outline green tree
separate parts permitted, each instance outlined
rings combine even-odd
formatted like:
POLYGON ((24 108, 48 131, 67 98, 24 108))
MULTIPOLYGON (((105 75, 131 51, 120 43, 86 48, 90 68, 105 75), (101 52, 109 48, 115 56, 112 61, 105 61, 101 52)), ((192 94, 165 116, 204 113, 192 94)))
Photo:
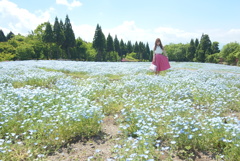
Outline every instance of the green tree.
POLYGON ((57 17, 56 16, 53 28, 53 38, 55 43, 56 43, 58 47, 56 49, 56 53, 57 53, 55 58, 57 59, 60 58, 67 58, 63 55, 59 53, 63 53, 62 52, 61 48, 65 40, 64 30, 64 26, 62 21, 60 19, 60 24, 59 22, 57 17))
POLYGON ((133 51, 133 47, 131 41, 128 41, 127 44, 127 53, 132 53, 133 51))
POLYGON ((225 61, 229 64, 231 64, 235 65, 237 63, 237 59, 239 59, 240 45, 240 44, 236 42, 232 42, 230 43, 229 43, 223 46, 222 51, 221 49, 220 55, 224 60, 225 61))
POLYGON ((12 45, 8 42, 1 42, 0 45, 0 61, 13 60, 16 58, 16 50, 15 46, 12 45))
POLYGON ((66 50, 68 59, 72 59, 71 58, 70 48, 75 46, 76 42, 75 37, 75 35, 73 31, 72 26, 70 22, 70 18, 69 20, 68 15, 66 15, 64 27, 64 30, 65 40, 63 44, 63 48, 66 50))
POLYGON ((145 56, 146 57, 148 57, 144 55, 146 51, 145 52, 146 49, 144 43, 140 41, 139 44, 139 50, 138 55, 138 59, 143 60, 145 56))
POLYGON ((197 49, 199 44, 199 40, 196 38, 194 43, 195 47, 195 49, 197 49))
POLYGON ((46 28, 43 34, 42 38, 43 42, 48 43, 53 43, 54 41, 52 27, 50 23, 48 21, 46 24, 46 28))
POLYGON ((125 54, 125 45, 122 39, 120 41, 120 52, 118 53, 121 59, 122 61, 122 59, 125 54))
POLYGON ((87 52, 87 47, 86 42, 84 42, 81 38, 77 38, 76 41, 76 47, 75 45, 76 50, 76 54, 75 59, 78 60, 82 60, 86 61, 88 57, 87 52))
POLYGON ((95 34, 93 40, 93 47, 97 52, 96 59, 94 60, 98 61, 102 61, 103 59, 103 62, 105 58, 105 54, 106 42, 105 37, 100 26, 99 25, 98 23, 95 31, 95 34))
POLYGON ((139 59, 139 51, 140 51, 138 42, 136 40, 134 47, 134 53, 137 53, 137 59, 139 59))
POLYGON ((7 40, 7 39, 4 34, 4 33, 0 28, 0 42, 6 42, 7 40))
POLYGON ((149 44, 147 42, 146 47, 144 59, 147 60, 151 61, 150 56, 151 52, 150 51, 149 44))
POLYGON ((115 35, 114 42, 114 49, 119 55, 120 51, 120 45, 119 41, 117 37, 117 35, 115 35))
POLYGON ((195 46, 194 41, 195 40, 191 39, 189 47, 187 49, 186 57, 188 61, 193 61, 195 54, 196 49, 195 46))
POLYGON ((31 60, 34 56, 35 53, 33 47, 29 44, 24 44, 22 45, 17 47, 16 51, 17 57, 17 59, 22 60, 31 60))
POLYGON ((52 44, 54 41, 52 27, 50 23, 48 21, 46 24, 46 28, 42 36, 42 39, 45 44, 46 42, 49 49, 49 54, 47 55, 47 59, 51 59, 53 58, 53 54, 51 48, 52 50, 52 44))
POLYGON ((8 41, 9 40, 15 36, 13 32, 11 30, 7 35, 6 37, 8 41))
POLYGON ((107 52, 111 52, 115 50, 114 49, 113 38, 112 37, 109 33, 107 39, 106 50, 107 52))
POLYGON ((209 36, 206 34, 202 34, 202 36, 200 42, 196 51, 196 60, 200 62, 205 62, 205 60, 207 56, 212 54, 211 46, 211 42, 209 36))
POLYGON ((37 27, 34 31, 33 33, 35 37, 36 36, 37 39, 41 41, 42 41, 42 38, 45 30, 48 22, 45 22, 41 24, 37 26, 37 27))
POLYGON ((219 42, 216 42, 216 41, 212 43, 211 49, 213 54, 218 53, 220 52, 219 47, 219 42))

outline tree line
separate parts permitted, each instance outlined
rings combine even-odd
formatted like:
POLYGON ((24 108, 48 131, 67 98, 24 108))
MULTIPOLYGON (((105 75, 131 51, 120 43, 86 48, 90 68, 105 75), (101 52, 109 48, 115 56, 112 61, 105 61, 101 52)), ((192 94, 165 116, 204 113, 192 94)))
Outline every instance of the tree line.
POLYGON ((2 30, 0 30, 0 61, 9 60, 19 60, 42 59, 66 59, 70 60, 91 61, 120 61, 127 56, 133 59, 144 61, 149 61, 150 57, 150 52, 149 45, 142 42, 138 42, 136 41, 134 45, 129 40, 126 44, 122 39, 119 41, 116 34, 114 39, 109 33, 106 39, 102 31, 101 26, 97 24, 94 37, 93 42, 89 42, 83 41, 80 37, 76 38, 68 15, 67 15, 64 23, 56 17, 54 24, 50 24, 50 22, 46 22, 41 24, 33 31, 26 36, 22 36, 21 34, 15 35, 11 32, 5 36, 2 30))
MULTIPOLYGON (((120 61, 124 60, 129 61, 151 61, 153 52, 149 47, 149 43, 138 42, 132 43, 130 40, 125 43, 121 38, 120 42, 116 34, 114 38, 110 35, 110 32, 106 38, 102 30, 101 26, 97 24, 94 36, 92 42, 87 42, 81 39, 80 37, 76 38, 68 15, 67 14, 64 22, 56 17, 53 25, 49 22, 45 22, 37 26, 37 28, 26 36, 20 34, 16 35, 10 31, 6 36, 0 28, 0 61, 10 60, 51 59, 63 59, 85 61, 120 61)), ((240 53, 240 44, 236 42, 227 43, 220 51, 219 46, 219 42, 212 42, 207 34, 202 34, 201 39, 191 39, 189 43, 185 44, 180 43, 176 44, 170 43, 164 47, 168 55, 170 61, 206 62, 215 63, 223 62, 228 64, 239 65, 240 53)))
POLYGON ((198 62, 219 63, 224 63, 234 65, 240 65, 239 63, 240 57, 240 44, 236 42, 232 42, 225 45, 223 47, 220 51, 219 46, 219 42, 216 41, 212 42, 207 34, 202 34, 200 41, 196 38, 195 40, 193 39, 190 40, 190 43, 184 44, 181 43, 177 44, 170 44, 165 46, 165 50, 166 50, 168 54, 169 60, 174 61, 179 61, 194 62, 198 62))

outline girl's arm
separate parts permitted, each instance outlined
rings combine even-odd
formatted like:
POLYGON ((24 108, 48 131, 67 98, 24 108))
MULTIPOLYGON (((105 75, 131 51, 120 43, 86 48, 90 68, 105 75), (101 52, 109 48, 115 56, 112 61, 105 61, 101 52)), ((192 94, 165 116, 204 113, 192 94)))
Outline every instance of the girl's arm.
POLYGON ((153 58, 152 62, 155 62, 155 54, 156 56, 154 49, 153 52, 153 58))

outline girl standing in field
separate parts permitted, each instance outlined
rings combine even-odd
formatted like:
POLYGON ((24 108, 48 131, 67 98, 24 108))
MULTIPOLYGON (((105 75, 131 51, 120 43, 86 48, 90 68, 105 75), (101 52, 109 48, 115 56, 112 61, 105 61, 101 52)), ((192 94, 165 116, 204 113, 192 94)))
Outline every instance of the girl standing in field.
POLYGON ((170 66, 166 52, 163 47, 161 42, 160 38, 157 38, 155 42, 155 45, 153 51, 153 58, 152 63, 157 66, 155 74, 159 74, 161 72, 159 71, 163 71, 166 70, 170 68, 170 66))

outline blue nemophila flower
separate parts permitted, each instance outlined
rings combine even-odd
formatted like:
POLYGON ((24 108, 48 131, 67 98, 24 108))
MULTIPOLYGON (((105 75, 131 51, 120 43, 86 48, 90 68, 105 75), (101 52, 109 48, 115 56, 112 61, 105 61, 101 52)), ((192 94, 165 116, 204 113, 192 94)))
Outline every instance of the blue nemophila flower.
POLYGON ((188 139, 192 139, 193 137, 193 135, 188 135, 188 139))

